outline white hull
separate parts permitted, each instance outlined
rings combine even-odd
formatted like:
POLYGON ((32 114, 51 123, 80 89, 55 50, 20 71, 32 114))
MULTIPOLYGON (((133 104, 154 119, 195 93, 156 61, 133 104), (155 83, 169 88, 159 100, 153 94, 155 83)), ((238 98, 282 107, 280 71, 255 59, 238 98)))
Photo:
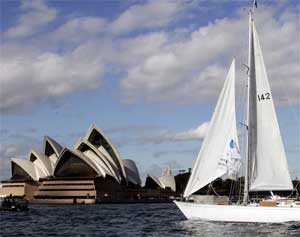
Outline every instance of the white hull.
POLYGON ((296 207, 273 207, 251 206, 224 205, 213 205, 193 203, 186 202, 174 201, 175 203, 185 216, 188 219, 199 219, 211 221, 232 222, 250 222, 273 223, 279 223, 293 221, 300 221, 300 208, 296 207))

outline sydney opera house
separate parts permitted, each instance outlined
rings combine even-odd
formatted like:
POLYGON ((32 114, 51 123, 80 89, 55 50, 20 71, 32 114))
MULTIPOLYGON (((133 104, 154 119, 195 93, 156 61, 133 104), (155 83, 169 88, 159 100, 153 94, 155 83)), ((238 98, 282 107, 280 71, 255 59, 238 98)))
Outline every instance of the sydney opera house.
POLYGON ((113 143, 109 139, 101 130, 92 124, 85 136, 78 141, 73 148, 67 148, 62 146, 52 138, 45 135, 42 152, 30 150, 27 160, 14 158, 11 159, 11 176, 10 180, 2 181, 0 189, 0 195, 8 195, 21 196, 33 203, 91 203, 131 201, 161 199, 167 198, 175 195, 176 188, 175 179, 167 168, 161 177, 147 176, 145 187, 141 188, 141 180, 138 169, 134 161, 129 159, 122 159, 113 143))

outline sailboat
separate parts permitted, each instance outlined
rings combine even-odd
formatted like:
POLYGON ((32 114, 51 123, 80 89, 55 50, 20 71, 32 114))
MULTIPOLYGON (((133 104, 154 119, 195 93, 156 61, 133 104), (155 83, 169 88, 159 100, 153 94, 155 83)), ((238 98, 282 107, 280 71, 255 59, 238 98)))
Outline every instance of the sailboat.
POLYGON ((249 41, 247 106, 245 162, 245 180, 242 204, 225 204, 219 205, 215 203, 204 204, 195 201, 191 202, 191 195, 212 182, 218 178, 230 178, 235 176, 239 170, 241 161, 239 149, 236 122, 235 99, 235 61, 233 60, 213 114, 208 132, 204 140, 183 195, 186 201, 174 201, 187 219, 199 219, 211 221, 232 222, 249 222, 278 223, 292 221, 300 221, 300 204, 294 201, 270 202, 266 205, 250 202, 249 191, 265 191, 292 190, 293 188, 283 144, 281 137, 272 96, 261 49, 253 17, 253 7, 249 12, 249 41))

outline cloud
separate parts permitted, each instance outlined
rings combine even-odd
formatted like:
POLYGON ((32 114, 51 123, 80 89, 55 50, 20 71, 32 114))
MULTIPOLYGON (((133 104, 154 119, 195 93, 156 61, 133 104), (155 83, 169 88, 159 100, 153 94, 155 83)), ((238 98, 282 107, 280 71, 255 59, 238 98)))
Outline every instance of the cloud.
MULTIPOLYGON (((164 163, 165 167, 169 167, 170 169, 174 171, 174 170, 178 170, 183 168, 182 164, 178 163, 178 161, 174 160, 169 160, 164 163)), ((172 174, 175 175, 175 173, 172 174)))
POLYGON ((155 151, 153 155, 156 158, 160 158, 164 156, 168 156, 170 154, 192 154, 196 155, 197 151, 196 149, 182 149, 178 150, 174 149, 176 150, 169 150, 155 151))
POLYGON ((119 40, 114 45, 112 53, 110 56, 110 62, 123 66, 124 66, 126 71, 128 71, 128 68, 132 68, 135 65, 139 65, 144 58, 151 57, 151 55, 156 55, 164 45, 168 44, 168 35, 164 32, 152 32, 147 34, 139 35, 130 38, 119 40))
POLYGON ((54 41, 64 41, 68 43, 73 42, 79 42, 83 40, 88 38, 97 36, 101 32, 105 31, 107 23, 105 19, 98 17, 92 17, 89 16, 85 17, 78 17, 70 20, 65 23, 53 32, 52 36, 54 41))
POLYGON ((112 127, 104 130, 105 132, 110 134, 117 133, 122 133, 120 134, 129 133, 133 133, 140 134, 148 131, 151 130, 153 131, 154 130, 160 129, 162 126, 151 124, 143 124, 139 125, 135 124, 134 125, 130 125, 121 127, 112 127))
MULTIPOLYGON (((124 102, 131 103, 138 101, 142 98, 148 102, 199 103, 206 103, 216 99, 226 76, 231 61, 234 56, 237 61, 237 82, 240 87, 245 74, 241 63, 247 63, 248 20, 245 13, 238 11, 233 18, 218 19, 191 32, 189 36, 166 43, 160 46, 156 53, 143 58, 139 63, 128 68, 127 76, 119 83, 124 102)), ((300 100, 300 85, 298 81, 300 74, 298 51, 299 33, 299 28, 297 12, 289 7, 279 14, 271 7, 261 7, 261 11, 256 12, 256 22, 271 86, 276 103, 284 105, 299 104, 300 100)), ((168 32, 168 39, 172 39, 172 32, 168 32)))
MULTIPOLYGON (((1 75, 1 90, 0 97, 1 103, 0 108, 1 112, 14 112, 24 108, 31 107, 37 104, 50 99, 55 99, 80 90, 88 90, 97 88, 101 83, 101 76, 103 73, 103 67, 100 57, 88 57, 88 55, 83 55, 83 53, 79 48, 68 54, 62 55, 50 52, 45 52, 38 54, 34 54, 26 52, 19 52, 15 54, 3 53, 9 57, 1 57, 0 62, 2 66, 1 75)), ((10 51, 9 48, 15 46, 3 46, 3 52, 10 51)))
MULTIPOLYGON (((35 107, 41 102, 55 100, 75 92, 100 88, 107 72, 114 75, 119 81, 119 87, 114 89, 121 102, 128 103, 138 102, 183 104, 188 103, 212 103, 218 97, 232 58, 236 56, 237 68, 237 88, 241 88, 245 77, 244 68, 240 65, 247 62, 247 15, 239 10, 233 14, 231 18, 221 18, 200 26, 180 25, 177 29, 175 23, 178 18, 185 19, 189 17, 190 1, 148 1, 133 5, 114 19, 109 20, 93 16, 80 16, 68 20, 51 31, 41 34, 25 43, 5 42, 1 47, 1 86, 0 105, 1 112, 13 112, 35 107), (125 36, 118 33, 131 33, 125 36)), ((277 5, 267 7, 261 6, 255 15, 268 73, 276 104, 289 105, 298 105, 300 100, 300 85, 298 81, 300 74, 298 51, 299 34, 299 24, 297 24, 297 12, 289 7, 285 8, 279 13, 275 10, 277 5)), ((21 18, 25 15, 35 15, 42 12, 47 16, 49 10, 53 17, 43 19, 37 26, 27 27, 23 34, 8 33, 12 35, 28 36, 42 29, 44 25, 54 20, 58 10, 48 7, 42 1, 23 2, 22 8, 24 12, 21 18)), ((7 30, 4 34, 29 24, 27 20, 7 30)))
POLYGON ((59 53, 37 48, 32 46, 13 43, 7 43, 2 46, 2 53, 0 59, 2 76, 0 79, 1 86, 0 101, 0 110, 4 113, 20 112, 36 106, 46 101, 56 100, 59 98, 78 91, 91 90, 99 88, 102 85, 103 77, 108 70, 115 65, 118 70, 122 70, 129 65, 137 64, 140 59, 146 56, 156 53, 157 49, 167 41, 164 33, 149 33, 149 34, 129 39, 112 41, 104 39, 98 40, 97 38, 81 42, 72 49, 65 52, 59 53))
POLYGON ((184 39, 178 42, 163 45, 156 54, 144 58, 139 65, 129 68, 127 77, 121 81, 120 86, 122 92, 126 100, 133 101, 140 97, 144 97, 148 102, 167 101, 177 101, 180 97, 180 101, 194 100, 206 102, 216 95, 217 91, 226 75, 225 73, 224 66, 220 60, 231 51, 231 48, 238 43, 234 40, 241 27, 237 27, 237 23, 233 22, 232 20, 224 19, 204 27, 202 27, 192 33, 188 39, 184 39), (235 34, 225 33, 228 31, 235 31, 235 34), (201 94, 206 91, 205 95, 201 94), (222 34, 224 30, 225 34, 222 34))
POLYGON ((173 175, 175 176, 179 170, 183 168, 183 166, 175 160, 169 160, 161 164, 157 164, 155 163, 148 166, 144 169, 141 170, 140 175, 143 183, 145 182, 148 175, 151 175, 156 177, 160 177, 162 174, 164 169, 168 167, 169 168, 171 169, 173 175))
POLYGON ((24 150, 23 146, 19 146, 14 144, 10 144, 8 145, 1 145, 0 147, 0 151, 1 157, 11 157, 17 155, 19 155, 24 152, 24 150))
POLYGON ((143 180, 144 183, 147 177, 147 175, 152 175, 157 177, 161 176, 162 172, 164 167, 161 166, 157 164, 152 164, 148 166, 147 167, 147 168, 143 170, 142 169, 140 175, 142 180, 143 180))
POLYGON ((43 26, 49 23, 55 19, 57 15, 57 10, 53 8, 48 7, 42 0, 36 0, 32 1, 23 1, 21 7, 22 13, 19 18, 16 26, 10 28, 4 33, 4 37, 11 39, 14 38, 24 37, 32 35, 42 29, 43 26))
MULTIPOLYGON (((56 41, 75 42, 79 42, 102 34, 102 36, 113 38, 118 36, 118 34, 129 33, 138 30, 155 29, 164 27, 173 21, 176 16, 188 9, 189 5, 187 1, 166 1, 150 0, 144 3, 136 4, 131 6, 117 17, 117 19, 110 21, 100 17, 90 16, 84 16, 72 18, 57 28, 52 34, 51 38, 56 41)), ((143 46, 147 46, 145 43, 143 46)))
POLYGON ((145 3, 141 4, 137 4, 130 7, 124 12, 115 20, 111 23, 110 28, 110 32, 117 34, 129 32, 136 30, 143 29, 148 29, 166 26, 166 25, 170 23, 179 12, 183 10, 184 6, 184 1, 169 0, 163 1, 154 0, 150 0, 145 3))
POLYGON ((187 131, 177 133, 169 132, 164 132, 158 135, 148 136, 143 137, 143 141, 146 142, 152 142, 159 143, 165 141, 181 141, 196 140, 203 139, 205 136, 208 130, 209 124, 208 122, 204 122, 196 128, 187 130, 187 131))

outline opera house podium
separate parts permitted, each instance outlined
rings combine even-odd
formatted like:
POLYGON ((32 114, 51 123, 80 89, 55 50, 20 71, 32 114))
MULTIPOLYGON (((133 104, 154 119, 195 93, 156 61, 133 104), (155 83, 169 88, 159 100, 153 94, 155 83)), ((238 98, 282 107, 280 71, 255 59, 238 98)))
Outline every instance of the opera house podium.
POLYGON ((23 197, 31 203, 64 204, 88 204, 112 202, 127 202, 150 201, 155 199, 163 201, 175 195, 176 187, 174 177, 168 173, 159 178, 151 177, 157 184, 157 188, 150 191, 141 187, 141 181, 138 169, 134 161, 121 158, 116 148, 106 135, 98 128, 93 124, 87 132, 85 136, 78 141, 73 148, 67 148, 62 146, 52 138, 45 136, 43 146, 43 151, 39 152, 34 150, 29 150, 29 155, 27 160, 15 158, 11 158, 11 179, 1 182, 0 195, 10 195, 23 197))

